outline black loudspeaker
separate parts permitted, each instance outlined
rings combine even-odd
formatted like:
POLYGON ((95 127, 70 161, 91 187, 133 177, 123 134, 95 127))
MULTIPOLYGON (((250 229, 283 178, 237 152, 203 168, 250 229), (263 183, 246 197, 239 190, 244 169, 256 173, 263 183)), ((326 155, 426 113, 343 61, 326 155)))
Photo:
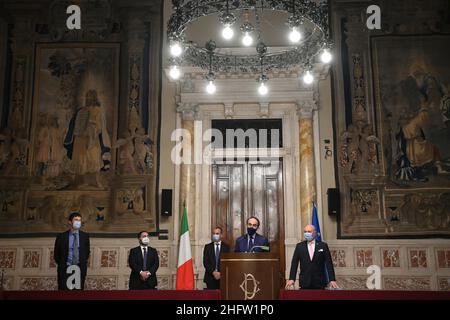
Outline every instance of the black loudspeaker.
POLYGON ((172 214, 172 190, 170 189, 162 189, 162 194, 161 199, 162 197, 161 206, 161 216, 171 216, 172 214))
POLYGON ((327 190, 328 200, 328 214, 336 216, 340 214, 340 199, 339 190, 336 188, 330 188, 327 190))

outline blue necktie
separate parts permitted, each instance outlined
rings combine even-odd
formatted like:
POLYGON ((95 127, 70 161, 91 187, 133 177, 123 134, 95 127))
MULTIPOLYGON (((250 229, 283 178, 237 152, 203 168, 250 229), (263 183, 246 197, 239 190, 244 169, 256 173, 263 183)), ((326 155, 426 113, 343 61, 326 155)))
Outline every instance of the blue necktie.
POLYGON ((216 264, 216 268, 215 268, 218 272, 219 268, 219 264, 220 252, 219 243, 216 244, 215 256, 216 264))
POLYGON ((143 271, 147 271, 147 248, 143 248, 144 252, 143 261, 144 259, 143 264, 143 271))
POLYGON ((253 248, 254 244, 254 240, 253 237, 250 236, 249 247, 248 252, 251 252, 253 248))

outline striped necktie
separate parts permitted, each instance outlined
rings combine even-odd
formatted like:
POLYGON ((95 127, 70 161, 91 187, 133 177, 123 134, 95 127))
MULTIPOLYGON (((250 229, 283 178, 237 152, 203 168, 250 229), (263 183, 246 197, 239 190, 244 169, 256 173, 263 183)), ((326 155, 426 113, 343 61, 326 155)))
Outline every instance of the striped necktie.
POLYGON ((78 234, 79 233, 75 232, 73 234, 73 245, 72 243, 73 248, 72 261, 72 265, 77 265, 79 262, 79 253, 78 238, 78 234))

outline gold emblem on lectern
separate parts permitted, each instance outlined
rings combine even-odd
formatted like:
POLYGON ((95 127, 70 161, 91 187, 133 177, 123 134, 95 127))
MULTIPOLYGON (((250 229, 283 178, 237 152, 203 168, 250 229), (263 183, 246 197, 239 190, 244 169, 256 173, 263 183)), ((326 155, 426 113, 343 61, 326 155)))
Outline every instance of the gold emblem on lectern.
POLYGON ((260 282, 256 280, 254 276, 251 274, 245 274, 244 272, 244 279, 240 286, 240 287, 244 293, 245 300, 250 300, 254 298, 256 294, 256 293, 260 291, 260 289, 258 286, 260 282))

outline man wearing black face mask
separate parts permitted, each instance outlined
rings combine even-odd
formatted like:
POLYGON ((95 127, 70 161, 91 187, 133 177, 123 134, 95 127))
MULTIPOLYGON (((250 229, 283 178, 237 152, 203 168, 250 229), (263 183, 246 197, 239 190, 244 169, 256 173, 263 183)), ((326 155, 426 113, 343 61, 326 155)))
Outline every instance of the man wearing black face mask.
POLYGON ((259 219, 253 216, 247 219, 247 234, 238 238, 235 244, 235 252, 256 252, 269 251, 269 242, 267 238, 257 233, 260 223, 259 219), (262 246, 263 247, 267 247, 267 249, 263 250, 262 246))
POLYGON ((141 231, 138 235, 140 245, 130 250, 128 262, 131 270, 129 281, 129 290, 136 290, 155 289, 157 282, 156 272, 159 267, 159 258, 156 249, 149 246, 149 235, 147 231, 141 231))

